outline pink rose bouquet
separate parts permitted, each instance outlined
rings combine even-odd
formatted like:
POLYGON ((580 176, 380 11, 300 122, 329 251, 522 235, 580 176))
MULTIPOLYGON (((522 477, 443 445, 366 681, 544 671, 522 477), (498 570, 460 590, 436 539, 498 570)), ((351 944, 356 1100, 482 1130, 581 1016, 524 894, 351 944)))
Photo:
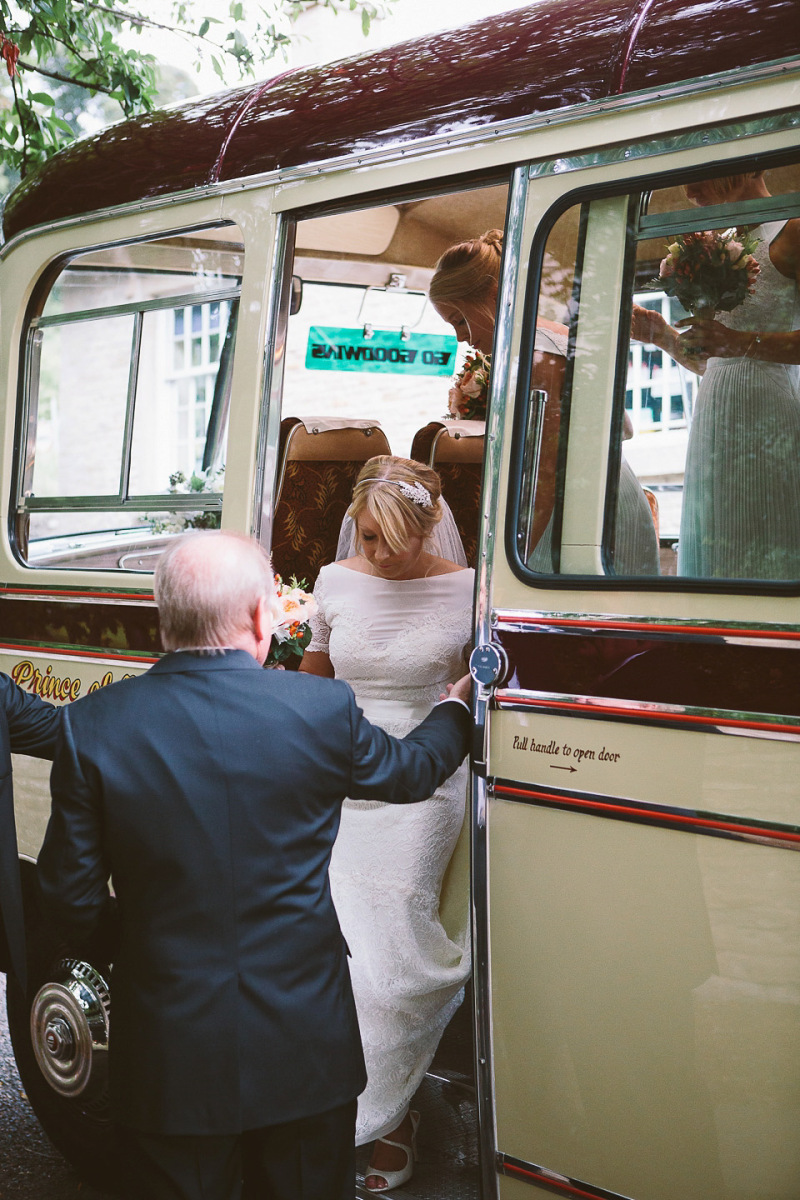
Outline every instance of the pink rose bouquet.
POLYGON ((735 228, 724 231, 693 232, 678 236, 667 248, 668 253, 661 262, 658 278, 651 281, 647 287, 676 297, 682 306, 696 316, 709 316, 718 311, 732 311, 753 293, 760 266, 752 255, 760 240, 750 234, 739 235, 735 228))
POLYGON ((486 416, 491 358, 478 351, 472 351, 466 358, 461 371, 455 378, 448 395, 448 417, 452 419, 475 420, 485 420, 486 416))

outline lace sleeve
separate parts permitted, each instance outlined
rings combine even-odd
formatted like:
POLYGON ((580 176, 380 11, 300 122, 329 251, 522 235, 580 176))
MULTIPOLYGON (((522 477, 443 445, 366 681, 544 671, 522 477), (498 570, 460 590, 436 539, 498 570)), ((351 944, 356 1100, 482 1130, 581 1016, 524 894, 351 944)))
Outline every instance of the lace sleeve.
POLYGON ((324 583, 320 575, 317 579, 313 590, 313 594, 317 605, 317 610, 310 619, 309 623, 312 635, 311 641, 306 650, 310 652, 321 652, 329 654, 330 627, 326 619, 324 593, 324 583))

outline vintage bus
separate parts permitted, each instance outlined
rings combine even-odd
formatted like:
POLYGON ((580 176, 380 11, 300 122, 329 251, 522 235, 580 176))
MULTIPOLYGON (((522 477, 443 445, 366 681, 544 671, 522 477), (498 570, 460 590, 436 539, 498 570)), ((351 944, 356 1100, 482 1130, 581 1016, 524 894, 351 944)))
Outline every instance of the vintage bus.
MULTIPOLYGON (((309 581, 335 556, 340 523, 361 461, 387 449, 437 465, 476 574, 470 861, 474 963, 465 1071, 437 1065, 442 1128, 406 1195, 517 1200, 536 1194, 613 1200, 797 1200, 800 1196, 800 856, 800 676, 800 568, 768 524, 740 530, 752 554, 745 569, 687 568, 681 518, 699 376, 661 346, 631 337, 632 313, 654 309, 672 326, 687 314, 658 273, 668 245, 697 232, 749 229, 766 244, 800 215, 800 25, 794 0, 543 0, 506 15, 322 67, 309 68, 117 125, 58 154, 7 198, 0 255, 2 443, 0 457, 0 666, 23 687, 60 703, 147 668, 160 652, 150 573, 166 540, 191 524, 250 532, 272 550, 277 570, 309 581), (462 349, 426 299, 434 264, 446 247, 495 227, 505 231, 486 422, 442 420, 462 349), (618 554, 623 478, 649 506, 656 557, 618 554), (548 389, 537 370, 536 329, 544 320, 564 327, 561 383, 548 389), (760 196, 692 204, 685 189, 734 175, 763 180, 760 196)), ((51 1139, 84 1170, 101 1170, 111 1128, 102 1077, 113 992, 108 965, 75 958, 36 909, 34 865, 48 815, 47 765, 19 757, 14 768, 19 848, 26 896, 31 988, 25 1003, 9 989, 9 1023, 25 1088, 51 1139)), ((782 433, 764 414, 763 390, 777 388, 754 330, 738 424, 712 433, 742 441, 760 479, 779 469, 787 480, 780 508, 798 512, 797 363, 798 290, 784 256, 781 271, 795 306, 781 317, 766 300, 765 329, 784 330, 782 433)))

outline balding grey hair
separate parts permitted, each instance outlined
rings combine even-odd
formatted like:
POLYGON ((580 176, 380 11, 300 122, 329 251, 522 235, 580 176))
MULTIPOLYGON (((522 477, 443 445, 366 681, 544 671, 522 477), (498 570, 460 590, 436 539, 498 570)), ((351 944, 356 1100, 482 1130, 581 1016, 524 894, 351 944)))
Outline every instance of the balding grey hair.
POLYGON ((194 647, 229 647, 237 636, 250 628, 253 615, 262 597, 268 599, 274 619, 279 613, 275 581, 269 556, 255 540, 234 533, 219 531, 193 531, 176 538, 159 557, 154 576, 154 593, 159 612, 161 638, 165 651, 194 647))

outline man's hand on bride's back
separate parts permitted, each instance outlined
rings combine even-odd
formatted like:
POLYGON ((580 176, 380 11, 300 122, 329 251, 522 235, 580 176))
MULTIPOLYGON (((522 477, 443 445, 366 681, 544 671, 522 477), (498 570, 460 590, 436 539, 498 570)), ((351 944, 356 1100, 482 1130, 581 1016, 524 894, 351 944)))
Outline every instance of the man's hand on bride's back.
MULTIPOLYGON (((472 680, 470 675, 466 674, 454 684, 447 684, 447 693, 450 698, 457 699, 469 705, 471 700, 471 692, 472 680)), ((448 698, 443 693, 440 697, 441 700, 448 698)))

